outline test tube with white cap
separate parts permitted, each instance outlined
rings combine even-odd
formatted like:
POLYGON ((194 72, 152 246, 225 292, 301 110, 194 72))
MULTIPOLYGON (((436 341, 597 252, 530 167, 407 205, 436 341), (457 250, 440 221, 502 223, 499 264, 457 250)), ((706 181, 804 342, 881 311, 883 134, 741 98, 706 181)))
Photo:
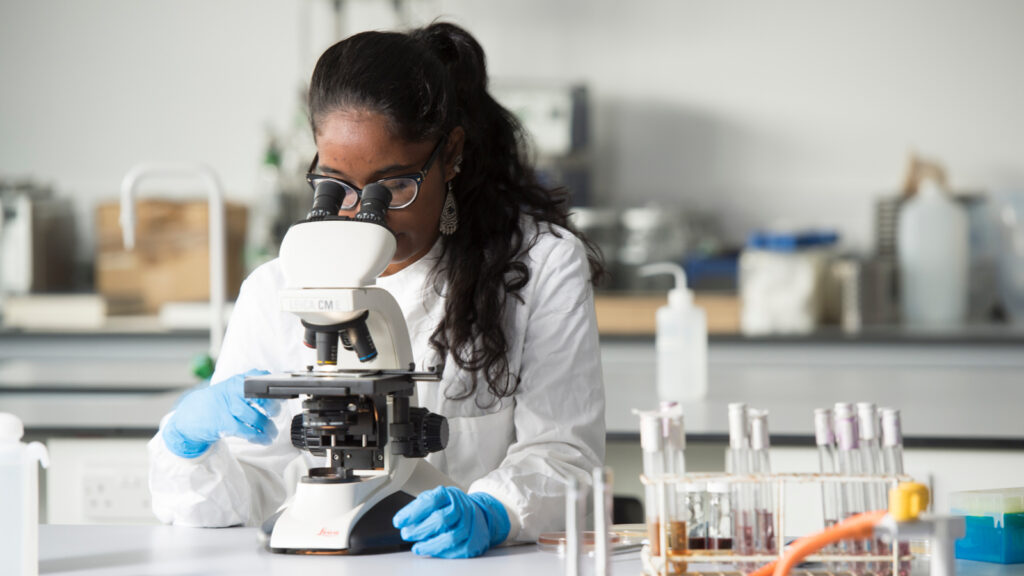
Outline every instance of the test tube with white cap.
MULTIPOLYGON (((835 447, 835 437, 833 425, 833 413, 831 409, 823 408, 814 410, 815 436, 819 461, 819 472, 823 474, 835 474, 837 470, 835 447)), ((831 482, 822 482, 823 513, 824 527, 828 528, 837 523, 839 518, 838 504, 838 486, 831 482)))
POLYGON ((903 438, 902 434, 900 410, 893 408, 881 408, 883 456, 883 468, 886 474, 897 475, 904 475, 903 458, 903 438))
POLYGON ((685 432, 682 409, 677 403, 662 403, 660 411, 634 411, 640 418, 641 445, 643 456, 643 472, 648 481, 645 487, 645 513, 652 557, 661 556, 664 549, 667 560, 666 571, 670 574, 680 574, 686 571, 685 555, 687 548, 687 514, 685 503, 681 497, 684 493, 677 489, 678 480, 685 472, 685 432))
MULTIPOLYGON (((748 482, 736 482, 733 486, 732 512, 733 516, 733 548, 737 554, 746 555, 755 553, 756 512, 753 486, 748 482)), ((728 407, 729 431, 728 470, 732 475, 743 476, 751 473, 751 468, 748 414, 748 406, 743 403, 731 403, 728 407)))
MULTIPOLYGON (((848 476, 861 475, 861 459, 859 441, 858 421, 853 405, 849 403, 835 403, 835 430, 838 449, 837 456, 838 470, 840 474, 848 476)), ((840 515, 842 519, 864 512, 864 491, 861 483, 845 482, 840 485, 840 515)), ((862 554, 864 550, 864 541, 843 541, 843 550, 850 554, 862 554)), ((858 572, 863 571, 864 566, 855 562, 854 569, 858 572)))
MULTIPOLYGON (((857 404, 860 445, 862 457, 862 473, 869 475, 881 475, 883 470, 880 436, 879 415, 875 404, 868 402, 861 402, 857 404)), ((885 508, 887 504, 887 491, 883 482, 865 484, 866 509, 871 510, 876 510, 885 508)))
MULTIPOLYGON (((825 476, 837 473, 837 466, 835 450, 835 439, 833 417, 833 410, 826 408, 822 408, 814 410, 815 438, 818 452, 819 466, 819 472, 825 476)), ((826 481, 822 483, 822 507, 824 528, 829 528, 837 523, 839 518, 839 485, 833 482, 826 481)), ((823 550, 828 553, 834 553, 837 549, 836 544, 831 544, 823 550)), ((834 564, 829 563, 826 568, 833 572, 834 564)))
MULTIPOLYGON (((868 402, 859 402, 857 405, 858 423, 862 464, 862 473, 871 476, 878 476, 882 474, 882 455, 880 437, 880 427, 879 414, 875 404, 868 402)), ((885 481, 880 481, 864 483, 865 509, 870 511, 883 509, 887 508, 887 493, 885 481)), ((868 540, 868 545, 871 553, 878 555, 885 555, 891 551, 886 543, 880 539, 868 540)), ((868 565, 869 569, 876 571, 880 570, 885 571, 885 567, 873 563, 868 565)))
MULTIPOLYGON (((755 506, 755 549, 758 553, 767 554, 777 553, 775 537, 773 484, 767 481, 758 483, 754 490, 755 506)), ((751 472, 757 474, 771 474, 771 469, 769 453, 770 445, 768 426, 768 412, 764 410, 749 410, 749 416, 750 422, 751 472)))
MULTIPOLYGON (((900 410, 893 408, 881 408, 883 469, 887 475, 904 475, 903 450, 903 438, 902 434, 900 410)), ((898 548, 901 557, 910 555, 910 543, 906 541, 900 541, 898 548)), ((899 568, 901 574, 907 573, 909 567, 908 562, 901 562, 899 568)))

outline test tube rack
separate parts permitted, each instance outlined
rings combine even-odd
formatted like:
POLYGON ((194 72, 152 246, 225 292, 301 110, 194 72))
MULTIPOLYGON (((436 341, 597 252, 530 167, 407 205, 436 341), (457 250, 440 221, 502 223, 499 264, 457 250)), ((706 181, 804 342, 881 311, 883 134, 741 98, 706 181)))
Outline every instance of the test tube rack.
MULTIPOLYGON (((688 484, 700 482, 724 482, 737 486, 748 484, 758 486, 771 485, 773 492, 773 515, 776 549, 773 554, 739 554, 724 550, 713 552, 688 550, 681 556, 670 554, 664 522, 659 525, 657 536, 660 540, 657 554, 652 553, 653 548, 649 543, 640 550, 644 574, 670 576, 674 574, 743 575, 746 571, 741 566, 760 566, 778 559, 782 556, 788 535, 786 531, 786 486, 796 484, 880 484, 895 488, 899 483, 912 481, 911 477, 904 475, 850 475, 811 473, 783 473, 742 475, 715 473, 694 473, 651 479, 641 474, 641 483, 656 486, 657 507, 660 518, 667 518, 667 495, 688 484)), ((872 574, 901 575, 901 566, 913 560, 913 554, 900 555, 900 548, 893 541, 891 554, 884 555, 862 554, 817 554, 806 557, 804 562, 825 566, 811 570, 795 570, 794 574, 821 576, 828 574, 866 576, 872 574)))

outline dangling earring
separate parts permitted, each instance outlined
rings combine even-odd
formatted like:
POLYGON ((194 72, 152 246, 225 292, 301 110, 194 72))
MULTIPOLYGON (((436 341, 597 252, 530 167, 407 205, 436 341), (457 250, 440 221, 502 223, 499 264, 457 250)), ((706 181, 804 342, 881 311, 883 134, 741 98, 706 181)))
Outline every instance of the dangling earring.
POLYGON ((450 236, 455 232, 458 226, 458 219, 457 208, 453 190, 452 180, 448 180, 447 191, 440 218, 439 228, 441 235, 450 236))

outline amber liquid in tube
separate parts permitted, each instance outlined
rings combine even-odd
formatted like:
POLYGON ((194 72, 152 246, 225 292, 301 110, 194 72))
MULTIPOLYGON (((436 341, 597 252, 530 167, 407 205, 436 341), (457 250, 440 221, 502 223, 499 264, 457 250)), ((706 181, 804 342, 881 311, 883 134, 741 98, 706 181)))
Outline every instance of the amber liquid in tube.
MULTIPOLYGON (((667 523, 668 530, 666 535, 668 564, 667 569, 668 574, 682 574, 686 572, 687 564, 683 559, 687 553, 688 538, 687 525, 686 521, 671 521, 667 523)), ((656 521, 648 523, 648 535, 652 557, 657 557, 661 555, 661 522, 656 521)))

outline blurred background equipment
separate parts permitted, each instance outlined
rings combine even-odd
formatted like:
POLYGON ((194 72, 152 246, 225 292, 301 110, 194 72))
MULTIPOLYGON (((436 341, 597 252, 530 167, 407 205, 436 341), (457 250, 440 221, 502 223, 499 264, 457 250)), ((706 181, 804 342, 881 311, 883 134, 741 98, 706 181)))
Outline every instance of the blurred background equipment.
POLYGON ((914 326, 931 327, 954 326, 964 323, 966 319, 968 269, 968 225, 966 209, 954 200, 940 182, 927 178, 919 184, 916 194, 902 203, 900 211, 897 252, 900 272, 901 302, 904 323, 914 326))
POLYGON ((1024 325, 1024 191, 1015 191, 1002 194, 996 204, 996 210, 1000 235, 999 266, 999 292, 1007 314, 1014 324, 1024 325))
POLYGON ((0 180, 0 300, 7 294, 22 294, 45 292, 63 292, 72 290, 74 278, 74 248, 77 234, 70 199, 57 197, 51 187, 27 180, 0 180))
POLYGON ((491 94, 517 118, 531 138, 534 164, 538 177, 544 185, 552 187, 565 187, 571 195, 571 201, 573 206, 588 206, 592 205, 589 101, 587 85, 572 83, 528 81, 496 83, 491 87, 491 94))
POLYGON ((808 334, 817 327, 825 312, 825 292, 826 274, 838 240, 837 232, 827 230, 796 232, 753 232, 741 255, 739 264, 740 294, 742 305, 742 330, 745 335, 784 334, 808 334))
MULTIPOLYGON (((119 224, 120 204, 116 202, 100 203, 96 212, 97 251, 95 265, 96 288, 107 300, 112 314, 157 314, 164 303, 182 301, 206 301, 210 300, 209 211, 206 200, 171 200, 145 199, 137 202, 136 234, 135 249, 125 249, 119 224)), ((236 298, 243 276, 242 246, 244 241, 247 215, 244 205, 228 202, 225 207, 226 233, 226 294, 228 299, 236 298)))

